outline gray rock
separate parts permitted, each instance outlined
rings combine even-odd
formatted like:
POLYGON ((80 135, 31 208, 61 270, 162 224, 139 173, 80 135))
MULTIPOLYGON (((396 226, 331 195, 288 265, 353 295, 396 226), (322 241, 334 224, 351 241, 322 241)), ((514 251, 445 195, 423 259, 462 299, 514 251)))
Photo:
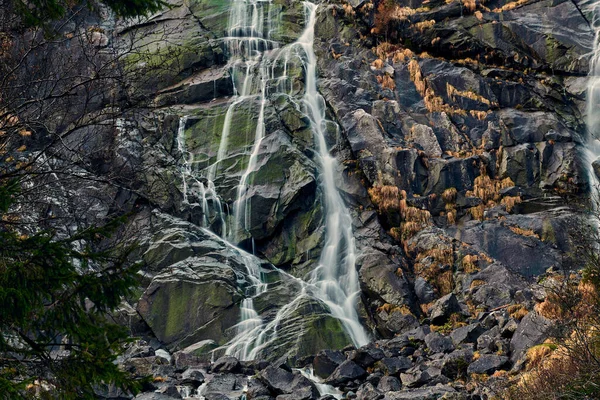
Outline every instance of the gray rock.
POLYGON ((491 374, 506 365, 509 359, 508 357, 490 354, 485 354, 480 356, 477 360, 470 364, 467 370, 469 374, 473 373, 482 374, 491 374))
POLYGON ((542 343, 548 336, 553 323, 536 312, 530 312, 522 319, 513 336, 510 342, 511 360, 514 362, 522 355, 525 350, 535 345, 542 343))
POLYGON ((341 351, 323 350, 317 354, 313 360, 313 370, 315 375, 322 378, 326 378, 330 376, 337 367, 347 359, 341 351))
POLYGON ((372 384, 367 382, 359 387, 356 393, 356 400, 376 400, 380 399, 384 397, 372 384))
POLYGON ((232 356, 222 356, 214 362, 210 370, 215 373, 226 372, 237 372, 240 368, 240 363, 238 359, 232 356))
POLYGON ((436 400, 450 396, 456 394, 456 390, 449 386, 443 386, 439 386, 413 389, 404 389, 400 391, 387 393, 384 399, 387 400, 436 400))
POLYGON ((462 312, 462 310, 455 295, 452 293, 444 296, 437 300, 431 308, 429 314, 431 322, 435 325, 443 325, 449 318, 453 313, 462 312))
POLYGON ((190 368, 183 372, 181 376, 180 381, 182 384, 191 384, 197 387, 197 386, 201 385, 204 381, 204 376, 202 372, 200 370, 196 369, 192 369, 190 368))
POLYGON ((413 363, 407 357, 399 356, 400 357, 386 358, 379 361, 375 364, 375 369, 380 371, 387 375, 396 375, 400 372, 405 371, 412 367, 413 363))
POLYGON ((336 369, 329 377, 325 382, 334 386, 339 386, 347 382, 364 377, 368 374, 364 369, 354 362, 350 360, 346 360, 336 368, 336 369))
POLYGON ((420 302, 424 304, 429 303, 434 300, 435 300, 436 296, 435 297, 435 292, 430 284, 426 280, 421 277, 417 277, 415 280, 414 287, 415 293, 420 302))
POLYGON ((442 335, 436 332, 432 332, 425 337, 425 342, 428 348, 431 353, 445 353, 450 352, 454 350, 454 346, 451 338, 442 335))
POLYGON ((480 323, 474 323, 456 329, 451 332, 450 336, 453 342, 457 346, 463 343, 474 343, 484 330, 480 323))
POLYGON ((398 391, 401 389, 402 385, 400 381, 397 377, 393 376, 383 376, 380 380, 378 384, 377 389, 381 392, 385 393, 389 392, 398 391))
POLYGON ((273 392, 279 395, 283 395, 282 399, 293 400, 301 400, 316 399, 318 396, 318 391, 313 383, 299 373, 292 373, 280 368, 269 366, 258 373, 259 379, 273 392))

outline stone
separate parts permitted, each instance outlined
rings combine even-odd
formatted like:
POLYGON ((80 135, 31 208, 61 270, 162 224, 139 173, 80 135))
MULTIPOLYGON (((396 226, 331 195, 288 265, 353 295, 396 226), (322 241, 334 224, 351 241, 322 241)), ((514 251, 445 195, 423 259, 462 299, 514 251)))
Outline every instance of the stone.
POLYGON ((471 363, 466 371, 470 374, 474 373, 479 374, 491 374, 505 366, 509 360, 509 358, 505 356, 501 356, 492 354, 485 354, 480 356, 477 360, 471 363))
POLYGON ((463 343, 475 343, 480 334, 484 332, 484 329, 479 322, 454 329, 450 334, 453 343, 457 346, 463 343))
POLYGON ((453 313, 462 312, 462 310, 455 295, 452 293, 444 296, 439 299, 434 303, 429 312, 429 316, 432 324, 437 325, 442 325, 447 322, 449 318, 453 313))
POLYGON ((292 373, 280 368, 270 366, 260 371, 258 375, 259 379, 274 393, 280 395, 285 395, 281 399, 294 400, 303 400, 316 399, 319 392, 313 383, 299 373, 292 373))
POLYGON ((464 349, 460 349, 453 352, 444 356, 442 363, 441 373, 447 377, 453 380, 459 379, 467 376, 467 370, 470 363, 472 362, 474 354, 472 350, 464 349))
POLYGON ((385 393, 390 392, 398 391, 401 389, 402 385, 400 381, 397 377, 393 376, 383 376, 380 380, 378 386, 377 384, 377 389, 381 392, 385 393))
POLYGON ((348 359, 353 361, 362 367, 367 368, 373 365, 375 362, 384 358, 384 352, 380 349, 369 345, 350 352, 348 356, 348 359))
POLYGON ((190 368, 185 371, 181 374, 181 378, 178 380, 183 384, 190 384, 196 386, 196 387, 202 384, 205 380, 204 375, 200 370, 196 369, 192 369, 190 368))
POLYGON ((324 379, 330 376, 337 367, 347 359, 341 351, 323 350, 318 353, 313 360, 313 370, 315 375, 319 377, 324 379))
POLYGON ((511 359, 514 363, 528 348, 541 343, 548 337, 552 325, 552 322, 536 312, 530 312, 522 319, 514 333, 510 342, 511 359))
POLYGON ((329 377, 325 382, 329 384, 335 386, 339 386, 350 381, 351 381, 365 377, 367 373, 363 368, 354 362, 350 360, 346 360, 336 368, 336 369, 329 377))
POLYGON ((400 372, 405 371, 412 367, 413 363, 407 357, 399 356, 400 357, 384 358, 375 364, 374 369, 382 372, 386 375, 396 375, 400 372))
POLYGON ((450 352, 455 349, 451 338, 442 335, 436 332, 432 332, 425 337, 425 342, 428 348, 431 353, 445 353, 450 352))
POLYGON ((378 400, 384 397, 371 383, 367 382, 359 387, 356 393, 356 400, 378 400))
POLYGON ((211 368, 212 373, 229 372, 237 372, 240 368, 240 363, 238 359, 232 356, 222 356, 214 362, 211 368))

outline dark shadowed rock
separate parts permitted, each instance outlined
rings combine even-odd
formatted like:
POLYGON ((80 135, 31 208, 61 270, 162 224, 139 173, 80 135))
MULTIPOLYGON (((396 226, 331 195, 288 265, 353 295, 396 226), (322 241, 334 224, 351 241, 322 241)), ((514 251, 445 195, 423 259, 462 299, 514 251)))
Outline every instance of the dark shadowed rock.
POLYGON ((380 349, 370 345, 351 351, 348 356, 348 359, 353 361, 362 367, 365 368, 369 367, 375 363, 375 362, 384 358, 384 352, 380 349))
POLYGON ((323 350, 317 354, 313 360, 313 368, 315 375, 322 378, 326 378, 331 375, 336 368, 347 359, 342 352, 338 351, 327 350, 323 350))
POLYGON ((396 375, 400 372, 405 371, 412 367, 412 362, 407 357, 399 356, 400 357, 385 358, 377 362, 374 367, 376 370, 380 370, 382 372, 386 375, 396 375))
POLYGON ((381 392, 386 393, 392 391, 398 391, 401 389, 402 385, 400 381, 397 377, 393 376, 385 376, 383 377, 382 377, 378 384, 377 389, 381 392))
POLYGON ((240 363, 238 359, 232 356, 223 356, 218 359, 215 362, 212 366, 211 370, 216 373, 223 372, 237 372, 240 367, 240 363))
POLYGON ((356 400, 376 400, 381 399, 384 397, 371 383, 367 382, 359 387, 356 393, 356 400))
POLYGON ((313 383, 299 373, 292 373, 283 369, 270 366, 259 372, 259 379, 274 393, 283 396, 282 399, 293 400, 301 400, 316 399, 318 396, 318 391, 313 383))
POLYGON ((491 354, 486 354, 480 356, 477 360, 470 364, 467 370, 469 374, 473 373, 480 374, 491 374, 506 365, 508 361, 508 357, 495 355, 491 354))
POLYGON ((436 332, 432 332, 425 337, 425 342, 428 348, 431 353, 445 353, 450 352, 455 349, 452 341, 449 337, 442 335, 436 332))
POLYGON ((484 330, 480 323, 476 323, 457 328, 451 332, 450 336, 453 342, 457 346, 462 343, 474 343, 484 330))
POLYGON ((432 307, 429 312, 429 314, 431 321, 434 325, 443 325, 453 313, 462 312, 461 308, 456 297, 453 293, 444 296, 437 300, 432 307))
POLYGON ((325 382, 334 386, 339 386, 347 382, 357 379, 359 379, 367 375, 367 372, 360 366, 351 360, 347 360, 337 367, 336 369, 329 377, 325 382))
POLYGON ((191 384, 197 386, 201 385, 204 381, 204 376, 200 370, 194 369, 189 369, 185 371, 184 371, 181 376, 180 382, 184 384, 191 384))

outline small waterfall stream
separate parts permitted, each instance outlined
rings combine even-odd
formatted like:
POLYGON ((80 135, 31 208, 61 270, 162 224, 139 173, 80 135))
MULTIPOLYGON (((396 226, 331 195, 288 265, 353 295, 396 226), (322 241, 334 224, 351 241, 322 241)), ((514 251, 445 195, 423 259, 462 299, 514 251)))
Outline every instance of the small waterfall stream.
MULTIPOLYGON (((360 323, 356 307, 360 294, 359 282, 355 264, 356 252, 352 228, 352 218, 336 186, 338 167, 335 157, 330 155, 326 139, 327 127, 336 125, 326 119, 324 99, 317 90, 317 61, 313 46, 317 6, 309 2, 302 3, 306 14, 304 31, 296 41, 281 47, 270 39, 272 6, 271 1, 249 0, 234 0, 225 45, 230 55, 230 67, 235 91, 226 113, 215 163, 207 168, 206 184, 199 187, 211 197, 217 198, 213 183, 219 172, 220 165, 227 156, 228 141, 236 107, 246 101, 258 102, 259 106, 253 144, 236 190, 237 197, 233 205, 233 219, 228 229, 223 228, 221 236, 235 243, 240 242, 240 232, 247 235, 249 210, 248 191, 252 184, 252 175, 257 169, 263 139, 266 135, 264 119, 265 108, 272 90, 285 94, 309 120, 315 143, 315 160, 319 168, 319 186, 325 213, 325 234, 324 247, 318 264, 306 282, 277 269, 279 276, 295 283, 299 289, 297 297, 283 306, 267 321, 263 320, 254 307, 254 299, 267 290, 258 258, 236 248, 244 261, 247 279, 241 283, 245 297, 240 306, 241 318, 236 327, 235 337, 219 349, 242 360, 253 359, 277 340, 281 323, 291 316, 306 299, 314 299, 328 307, 331 315, 339 320, 355 345, 360 346, 368 343, 368 335, 360 323), (291 62, 302 66, 304 71, 304 92, 294 95, 293 83, 288 84, 288 66, 291 62)), ((181 173, 185 183, 192 175, 193 156, 187 156, 181 173)), ((179 150, 185 155, 185 116, 180 123, 178 138, 179 150)), ((204 216, 209 214, 208 201, 201 200, 204 216)), ((189 189, 184 182, 184 204, 188 201, 187 193, 189 189)))
POLYGON ((586 122, 587 128, 587 139, 584 154, 585 161, 588 166, 588 177, 590 185, 590 195, 592 207, 595 211, 600 205, 600 180, 598 176, 600 173, 600 1, 595 0, 583 3, 583 9, 592 16, 591 25, 595 32, 592 55, 590 61, 590 68, 587 86, 587 96, 586 100, 587 114, 586 122))

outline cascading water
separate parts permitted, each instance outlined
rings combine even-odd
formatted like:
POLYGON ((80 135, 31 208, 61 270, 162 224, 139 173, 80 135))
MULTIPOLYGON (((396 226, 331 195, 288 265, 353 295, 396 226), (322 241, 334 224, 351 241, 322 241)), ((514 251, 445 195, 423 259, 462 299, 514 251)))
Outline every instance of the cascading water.
POLYGON ((582 4, 583 9, 592 16, 591 25, 595 32, 592 56, 590 60, 590 69, 587 87, 587 116, 586 120, 587 130, 587 139, 584 154, 585 160, 588 166, 588 178, 590 185, 592 209, 597 210, 600 205, 600 181, 598 175, 600 175, 600 42, 600 1, 590 1, 582 4))
POLYGON ((188 116, 182 116, 179 121, 178 131, 176 140, 177 142, 178 150, 183 157, 183 166, 181 170, 183 204, 192 207, 199 206, 202 211, 202 226, 208 228, 211 223, 211 212, 219 222, 222 236, 226 234, 226 223, 220 199, 216 192, 215 187, 211 179, 207 179, 204 183, 195 177, 193 168, 194 162, 194 155, 187 151, 185 144, 185 128, 188 120, 188 116), (194 202, 190 203, 189 198, 190 194, 199 199, 199 202, 194 202), (214 206, 209 207, 209 199, 214 206), (191 189, 189 185, 190 180, 192 184, 191 189))
MULTIPOLYGON (((264 115, 271 91, 286 95, 309 120, 316 148, 315 156, 319 169, 319 186, 325 213, 325 234, 324 247, 318 265, 310 275, 308 283, 279 270, 279 275, 299 288, 298 295, 265 321, 260 316, 254 307, 254 300, 266 291, 267 286, 262 279, 260 264, 255 257, 238 249, 246 267, 245 282, 239 282, 245 295, 240 308, 241 316, 233 338, 219 350, 243 360, 257 358, 278 339, 283 322, 294 317, 294 313, 307 299, 325 305, 331 315, 339 320, 355 345, 360 346, 368 343, 368 337, 359 320, 356 308, 360 292, 355 262, 356 254, 350 213, 336 187, 337 161, 330 155, 325 136, 328 126, 336 126, 333 122, 326 119, 324 98, 317 91, 316 57, 313 46, 317 5, 304 1, 306 24, 304 31, 296 41, 280 48, 269 36, 271 29, 271 1, 235 0, 230 14, 228 34, 224 41, 231 58, 230 66, 235 92, 226 113, 216 160, 207 170, 207 181, 211 185, 217 176, 222 161, 226 158, 229 136, 236 109, 247 100, 259 105, 253 145, 236 191, 237 197, 233 206, 233 226, 230 226, 228 239, 238 243, 242 233, 247 236, 249 209, 248 192, 252 184, 252 174, 257 170, 262 141, 266 134, 264 115), (294 92, 294 84, 289 81, 287 74, 291 63, 304 67, 304 92, 294 92)), ((183 153, 183 129, 180 125, 178 144, 183 153)), ((192 171, 186 166, 181 173, 187 175, 192 171)))
POLYGON ((351 215, 334 183, 337 166, 336 159, 329 154, 325 138, 325 133, 329 122, 325 116, 325 101, 318 91, 316 84, 317 75, 316 70, 317 61, 313 47, 316 16, 316 5, 305 1, 308 17, 307 27, 297 42, 305 52, 305 93, 302 99, 317 143, 321 167, 321 186, 325 200, 326 219, 325 230, 325 246, 318 266, 313 273, 311 281, 319 288, 320 299, 328 305, 333 316, 341 320, 356 345, 368 344, 368 338, 364 329, 359 322, 355 307, 360 293, 359 283, 355 264, 356 258, 351 215))

